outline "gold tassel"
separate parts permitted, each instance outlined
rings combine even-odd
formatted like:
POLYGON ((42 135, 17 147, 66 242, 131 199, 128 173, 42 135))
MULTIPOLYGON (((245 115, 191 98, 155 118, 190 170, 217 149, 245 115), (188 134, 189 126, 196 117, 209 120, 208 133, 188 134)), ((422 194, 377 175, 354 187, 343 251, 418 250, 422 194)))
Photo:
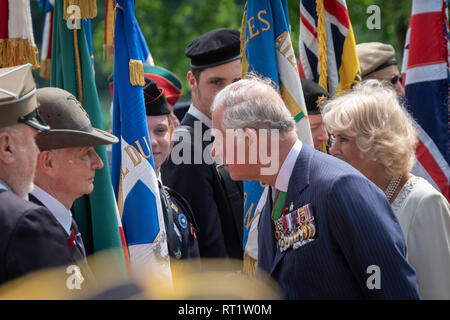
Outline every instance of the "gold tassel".
POLYGON ((42 59, 41 62, 40 72, 40 76, 41 78, 50 79, 51 73, 51 60, 49 59, 42 59))
POLYGON ((7 40, 9 39, 0 39, 0 67, 6 67, 5 63, 7 60, 7 40))
POLYGON ((30 53, 31 57, 31 62, 33 66, 33 68, 38 68, 40 67, 39 62, 39 52, 37 47, 35 46, 29 46, 29 47, 31 51, 30 53))
POLYGON ((139 60, 130 59, 129 64, 130 81, 131 85, 135 86, 140 85, 138 86, 143 86, 145 85, 144 74, 143 63, 139 60))
POLYGON ((251 279, 255 275, 256 269, 257 260, 253 258, 246 253, 244 251, 243 264, 243 272, 249 276, 251 279))
POLYGON ((319 79, 318 83, 324 90, 328 91, 327 68, 327 36, 326 32, 325 19, 324 0, 316 0, 316 10, 318 18, 317 26, 317 30, 319 46, 319 79))
POLYGON ((38 50, 36 46, 32 46, 27 39, 17 38, 10 38, 8 39, 0 39, 0 67, 8 67, 26 64, 27 63, 31 63, 34 69, 39 67, 38 56, 38 50))
POLYGON ((64 0, 64 19, 66 20, 74 14, 77 14, 77 12, 72 10, 67 11, 68 8, 72 5, 78 6, 79 10, 80 17, 76 17, 76 18, 85 19, 89 18, 92 19, 96 17, 97 15, 97 5, 96 0, 64 0))

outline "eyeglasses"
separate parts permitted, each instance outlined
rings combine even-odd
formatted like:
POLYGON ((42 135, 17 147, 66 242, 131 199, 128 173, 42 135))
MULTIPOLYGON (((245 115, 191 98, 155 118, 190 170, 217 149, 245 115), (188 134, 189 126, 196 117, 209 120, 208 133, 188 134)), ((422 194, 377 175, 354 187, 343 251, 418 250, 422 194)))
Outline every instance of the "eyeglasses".
POLYGON ((403 80, 402 77, 402 75, 394 75, 389 81, 391 84, 395 86, 398 81, 399 81, 401 85, 403 80))

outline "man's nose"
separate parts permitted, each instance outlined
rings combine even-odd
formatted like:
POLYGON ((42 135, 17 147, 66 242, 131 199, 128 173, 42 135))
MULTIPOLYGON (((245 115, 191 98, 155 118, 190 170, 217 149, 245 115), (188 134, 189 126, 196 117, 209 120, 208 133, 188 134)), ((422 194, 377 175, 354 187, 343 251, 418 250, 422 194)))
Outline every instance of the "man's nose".
POLYGON ((318 138, 318 140, 323 141, 328 141, 329 137, 329 136, 324 126, 321 126, 321 127, 317 136, 318 138))
POLYGON ((403 87, 400 82, 401 81, 397 81, 396 86, 395 84, 395 89, 397 93, 398 96, 400 97, 404 97, 405 95, 405 91, 403 87))
POLYGON ((103 168, 104 165, 103 162, 96 152, 94 150, 93 157, 93 167, 95 170, 103 168))

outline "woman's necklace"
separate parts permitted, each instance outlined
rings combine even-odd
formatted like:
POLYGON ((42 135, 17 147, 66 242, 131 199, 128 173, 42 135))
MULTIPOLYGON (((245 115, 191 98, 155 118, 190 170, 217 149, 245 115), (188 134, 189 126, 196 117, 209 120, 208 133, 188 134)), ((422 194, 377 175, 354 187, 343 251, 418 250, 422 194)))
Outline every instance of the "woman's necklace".
POLYGON ((402 178, 402 175, 398 175, 400 176, 393 177, 390 182, 385 191, 384 192, 389 202, 397 189, 402 178))

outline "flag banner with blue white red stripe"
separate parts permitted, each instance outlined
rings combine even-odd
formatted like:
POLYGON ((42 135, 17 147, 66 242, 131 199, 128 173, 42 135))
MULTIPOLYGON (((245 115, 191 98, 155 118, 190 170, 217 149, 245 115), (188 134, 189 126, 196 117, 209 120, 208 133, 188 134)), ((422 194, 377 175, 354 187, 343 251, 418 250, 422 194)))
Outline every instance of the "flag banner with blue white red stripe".
POLYGON ((336 93, 350 89, 353 85, 361 81, 359 61, 357 56, 355 40, 345 0, 300 0, 300 24, 299 47, 299 68, 300 76, 311 80, 319 84, 333 96, 336 93))
POLYGON ((43 11, 45 15, 44 26, 42 33, 42 37, 40 59, 40 77, 50 79, 51 55, 52 32, 53 28, 53 1, 47 0, 40 0, 38 4, 41 11, 43 11))
POLYGON ((449 184, 450 178, 449 155, 449 121, 450 117, 449 108, 449 50, 447 2, 443 0, 432 0, 424 1, 414 0, 412 4, 412 13, 406 39, 402 68, 405 90, 406 106, 418 124, 419 142, 416 151, 417 162, 411 173, 426 178, 434 187, 441 191, 446 198, 450 201, 449 184))
MULTIPOLYGON (((142 85, 131 85, 131 76, 130 71, 132 63, 139 63, 148 58, 148 54, 143 54, 142 39, 134 14, 134 1, 119 0, 117 3, 114 42, 115 46, 114 61, 113 129, 113 133, 120 138, 120 143, 113 145, 112 156, 112 179, 127 243, 129 247, 131 266, 133 270, 142 267, 156 269, 155 277, 171 281, 171 273, 165 229, 157 179, 146 120, 146 116, 142 85)), ((141 76, 143 81, 143 67, 141 76)))
MULTIPOLYGON (((290 36, 290 27, 286 0, 247 0, 242 26, 241 35, 242 72, 244 78, 248 73, 265 78, 270 78, 275 88, 280 94, 296 122, 296 130, 301 142, 313 145, 309 123, 295 56, 290 36)), ((245 268, 245 258, 248 256, 257 261, 257 228, 258 216, 265 202, 267 193, 258 181, 244 181, 244 231, 243 235, 244 259, 245 268)))

